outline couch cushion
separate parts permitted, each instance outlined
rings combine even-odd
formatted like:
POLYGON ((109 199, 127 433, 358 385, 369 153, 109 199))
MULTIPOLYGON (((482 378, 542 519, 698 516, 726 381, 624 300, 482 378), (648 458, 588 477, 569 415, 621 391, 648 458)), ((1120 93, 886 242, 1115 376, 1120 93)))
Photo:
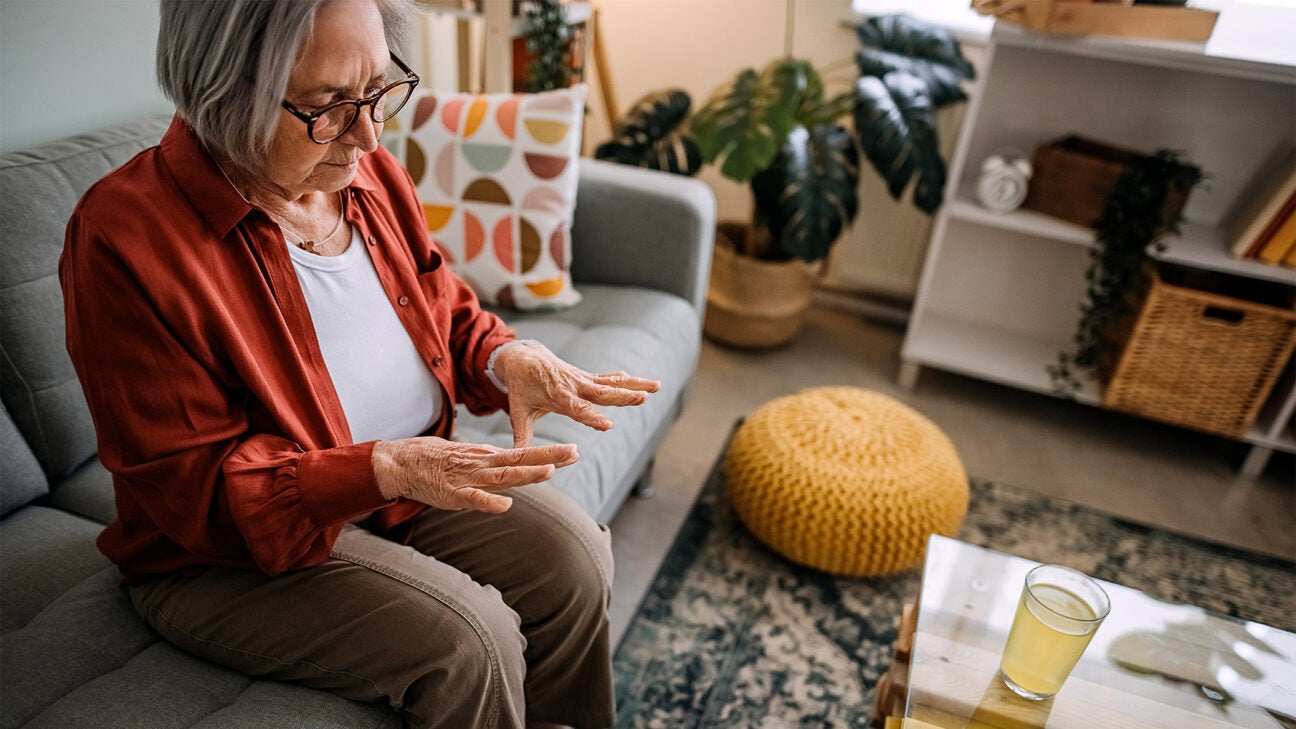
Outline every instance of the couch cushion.
POLYGON ((103 526, 36 504, 23 509, 0 521, 0 536, 3 632, 0 636, 0 661, 5 671, 0 686, 0 729, 47 727, 101 729, 112 727, 305 728, 400 726, 389 706, 358 704, 328 693, 251 678, 185 654, 160 639, 134 611, 113 567, 96 550, 92 541, 103 526))
POLYGON ((111 563, 96 549, 95 540, 104 525, 39 505, 32 505, 19 510, 0 521, 0 583, 5 587, 0 592, 0 632, 5 633, 25 625, 57 598, 91 575, 104 569, 111 563))
POLYGON ((119 588, 115 569, 108 568, 80 583, 23 628, 0 637, 6 675, 0 693, 5 709, 0 728, 96 729, 150 727, 313 729, 400 726, 393 710, 385 705, 355 703, 326 692, 255 679, 188 655, 161 640, 135 613, 124 591, 119 588))
MULTIPOLYGON (((557 471, 551 484, 573 497, 591 516, 599 517, 623 475, 632 468, 649 438, 673 417, 674 403, 690 380, 699 350, 697 312, 681 298, 650 289, 582 284, 583 302, 565 311, 541 315, 508 311, 497 311, 523 338, 536 338, 565 360, 592 373, 622 370, 634 375, 660 380, 663 387, 642 406, 630 408, 602 408, 615 425, 611 431, 597 432, 566 417, 551 414, 540 419, 535 426, 535 444, 576 443, 583 458, 574 466, 557 471)), ((501 412, 483 417, 472 416, 460 407, 455 439, 511 447, 512 437, 507 415, 501 412)))
POLYGON ((0 328, 4 333, 0 348, 0 396, 45 472, 51 476, 68 474, 96 452, 94 430, 84 398, 66 350, 62 298, 57 276, 57 262, 63 248, 66 223, 79 198, 92 184, 144 148, 158 143, 169 120, 160 117, 0 156, 0 235, 0 328))
POLYGON ((101 524, 106 525, 116 518, 115 492, 111 474, 104 467, 97 458, 92 458, 74 471, 71 475, 61 481, 41 503, 85 518, 101 524))
POLYGON ((138 617, 120 586, 116 567, 101 568, 69 589, 20 627, 7 630, 0 638, 0 652, 5 668, 5 680, 0 683, 0 702, 6 707, 0 725, 5 729, 22 725, 80 686, 124 665, 142 650, 158 641, 158 636, 138 617))
POLYGON ((6 409, 0 403, 0 518, 48 492, 48 482, 35 457, 17 429, 6 409))
POLYGON ((161 640, 146 647, 123 664, 75 688, 23 725, 26 729, 133 729, 140 727, 184 729, 200 727, 208 729, 344 729, 399 727, 398 718, 390 707, 380 703, 364 704, 346 700, 328 692, 251 678, 187 654, 161 640))

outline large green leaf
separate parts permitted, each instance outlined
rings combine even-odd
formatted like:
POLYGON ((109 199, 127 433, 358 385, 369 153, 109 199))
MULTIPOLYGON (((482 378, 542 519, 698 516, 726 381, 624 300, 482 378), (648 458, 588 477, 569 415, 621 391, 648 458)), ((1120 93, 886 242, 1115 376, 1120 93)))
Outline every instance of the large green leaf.
POLYGON ((842 93, 832 98, 826 98, 826 91, 818 72, 807 66, 805 89, 801 95, 794 113, 797 124, 810 128, 823 124, 832 123, 849 114, 853 107, 853 92, 842 93))
POLYGON ((861 148, 874 167, 885 180, 891 195, 898 200, 916 174, 917 180, 913 195, 914 205, 931 214, 941 205, 946 177, 945 165, 941 157, 935 128, 934 109, 925 83, 913 75, 901 72, 891 72, 882 77, 864 76, 857 81, 854 121, 861 148))
POLYGON ((693 117, 691 129, 706 163, 719 163, 722 175, 744 183, 772 163, 789 132, 797 125, 796 114, 807 94, 822 93, 822 85, 809 63, 793 59, 779 59, 758 73, 753 69, 745 69, 729 83, 716 91, 693 117))
POLYGON ((855 56, 862 75, 882 77, 889 73, 899 71, 914 75, 925 83, 932 102, 936 108, 966 99, 960 81, 976 77, 972 64, 963 56, 957 40, 944 28, 925 24, 903 14, 895 14, 870 18, 856 26, 856 34, 862 48, 855 56))
POLYGON ((789 134, 774 163, 753 178, 752 183, 756 204, 775 239, 786 254, 810 262, 822 259, 858 213, 857 189, 859 176, 858 155, 851 134, 841 126, 823 124, 810 129, 800 125, 789 134))
POLYGON ((671 89, 651 93, 639 100, 615 126, 612 139, 595 149, 594 157, 637 166, 691 176, 697 173, 702 164, 700 152, 696 143, 682 128, 691 106, 691 98, 683 90, 671 89))

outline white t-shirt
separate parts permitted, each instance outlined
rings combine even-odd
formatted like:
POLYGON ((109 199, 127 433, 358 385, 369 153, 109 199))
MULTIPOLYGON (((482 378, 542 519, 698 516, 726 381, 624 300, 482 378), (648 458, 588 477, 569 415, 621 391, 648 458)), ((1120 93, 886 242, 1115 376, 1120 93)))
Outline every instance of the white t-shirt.
POLYGON ((322 353, 356 443, 412 437, 421 434, 438 421, 443 405, 443 390, 421 357, 381 285, 367 249, 354 227, 351 242, 344 254, 328 257, 316 255, 289 244, 290 254, 310 312, 322 353))

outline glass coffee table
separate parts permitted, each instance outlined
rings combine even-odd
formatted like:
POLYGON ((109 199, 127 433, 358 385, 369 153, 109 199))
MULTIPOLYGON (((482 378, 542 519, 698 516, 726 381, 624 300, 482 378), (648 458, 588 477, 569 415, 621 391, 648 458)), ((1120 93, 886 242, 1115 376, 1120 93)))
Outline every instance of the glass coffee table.
POLYGON ((1100 580, 1111 599, 1112 610, 1060 692, 1049 700, 1029 701, 1010 692, 996 673, 1026 572, 1037 563, 934 535, 929 542, 908 675, 903 727, 909 729, 934 727, 964 729, 1095 728, 1183 729, 1241 727, 1249 729, 1283 729, 1296 724, 1296 635, 1262 625, 1228 618, 1195 607, 1164 602, 1133 589, 1100 580))

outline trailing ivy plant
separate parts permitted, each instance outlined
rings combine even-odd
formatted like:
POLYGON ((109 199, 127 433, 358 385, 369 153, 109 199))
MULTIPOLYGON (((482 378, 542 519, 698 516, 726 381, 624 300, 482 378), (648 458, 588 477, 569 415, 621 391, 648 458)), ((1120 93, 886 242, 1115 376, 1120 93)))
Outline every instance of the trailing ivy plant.
POLYGON ((1097 366, 1105 335, 1121 318, 1132 314, 1129 294, 1138 282, 1139 273, 1150 252, 1162 252, 1165 247, 1162 235, 1179 233, 1182 214, 1166 217, 1166 197, 1173 191, 1184 197, 1204 176, 1199 168, 1181 161, 1179 153, 1163 149, 1150 156, 1140 155, 1127 163, 1106 200, 1101 214, 1095 225, 1095 244, 1090 251, 1090 263, 1085 275, 1087 285, 1086 297, 1074 337, 1075 351, 1059 353, 1057 363, 1047 368, 1057 394, 1072 398, 1080 388, 1080 370, 1091 371, 1097 366))
POLYGON ((567 47, 574 33, 563 16, 562 3, 558 0, 526 0, 522 5, 526 22, 524 34, 527 49, 533 56, 528 68, 526 90, 532 93, 564 88, 570 85, 573 75, 573 71, 567 60, 567 47))

